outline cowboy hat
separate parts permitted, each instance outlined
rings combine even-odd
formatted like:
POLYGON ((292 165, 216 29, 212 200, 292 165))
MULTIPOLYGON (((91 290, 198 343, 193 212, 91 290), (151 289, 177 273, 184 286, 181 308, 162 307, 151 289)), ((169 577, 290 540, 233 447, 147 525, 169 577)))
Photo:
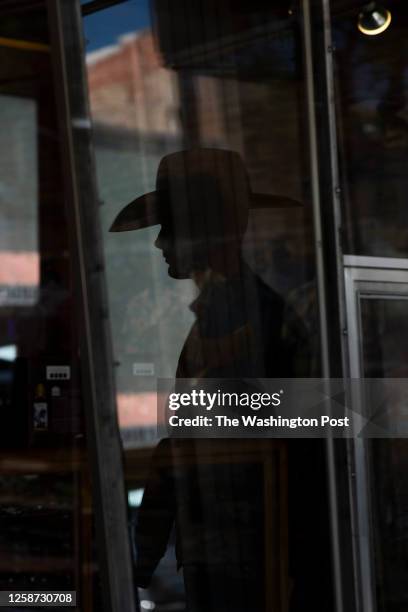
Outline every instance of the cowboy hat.
MULTIPOLYGON (((210 182, 218 188, 225 214, 238 218, 238 224, 246 224, 248 209, 267 208, 284 208, 302 205, 299 202, 285 196, 256 193, 252 191, 247 171, 240 155, 236 152, 222 149, 208 148, 198 148, 173 153, 163 157, 157 170, 156 190, 138 197, 125 206, 116 217, 109 231, 114 232, 132 231, 161 223, 163 216, 175 202, 179 206, 182 199, 187 195, 190 207, 194 207, 194 202, 199 201, 201 206, 203 199, 203 191, 207 190, 210 182)), ((210 196, 207 200, 209 206, 214 205, 214 198, 210 196)))

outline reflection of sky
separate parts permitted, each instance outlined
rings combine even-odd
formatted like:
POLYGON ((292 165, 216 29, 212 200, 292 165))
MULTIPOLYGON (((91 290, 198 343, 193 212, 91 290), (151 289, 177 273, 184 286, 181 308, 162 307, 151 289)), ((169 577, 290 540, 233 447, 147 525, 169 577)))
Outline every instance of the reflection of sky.
MULTIPOLYGON (((265 32, 260 32, 260 36, 251 40, 241 48, 235 49, 233 53, 218 57, 218 69, 230 65, 235 66, 237 62, 241 70, 259 68, 261 69, 261 73, 280 72, 286 75, 295 73, 295 65, 296 61, 293 35, 287 25, 291 23, 287 20, 274 20, 273 23, 266 24, 265 32), (272 52, 274 59, 274 65, 268 68, 265 64, 264 57, 272 52)), ((84 30, 87 43, 86 49, 88 53, 117 43, 120 36, 124 34, 132 33, 150 26, 151 22, 150 16, 151 0, 129 0, 125 2, 89 15, 84 18, 84 30)), ((83 0, 82 4, 88 3, 83 0)))
POLYGON ((115 44, 119 36, 131 32, 146 28, 150 25, 150 5, 149 0, 128 0, 128 1, 110 8, 102 10, 87 16, 84 19, 84 26, 85 36, 87 43, 86 48, 87 52, 93 51, 109 45, 115 44))

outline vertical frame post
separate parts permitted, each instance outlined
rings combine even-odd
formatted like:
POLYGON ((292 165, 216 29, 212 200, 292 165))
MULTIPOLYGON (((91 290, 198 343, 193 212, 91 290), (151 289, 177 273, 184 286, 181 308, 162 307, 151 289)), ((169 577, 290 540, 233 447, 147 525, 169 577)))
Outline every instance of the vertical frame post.
POLYGON ((101 573, 102 595, 105 609, 110 612, 135 612, 137 604, 133 581, 120 436, 117 421, 112 352, 108 314, 108 302, 104 274, 104 260, 100 230, 98 202, 90 133, 91 124, 88 103, 80 0, 47 0, 59 125, 64 176, 63 198, 68 210, 80 330, 80 344, 83 398, 86 427, 86 436, 91 463, 93 498, 96 526, 98 558, 101 573))
MULTIPOLYGON (((303 0, 302 4, 303 12, 303 38, 306 84, 308 127, 312 198, 313 202, 314 235, 316 259, 318 308, 319 312, 322 375, 325 379, 330 377, 329 325, 326 295, 327 290, 326 271, 323 246, 323 236, 321 202, 319 177, 320 171, 318 148, 318 138, 316 122, 316 103, 314 81, 314 65, 312 45, 312 28, 310 0, 303 0)), ((334 595, 336 612, 344 612, 341 548, 339 522, 339 507, 336 486, 337 474, 334 443, 330 437, 325 440, 326 449, 327 474, 330 517, 334 595)))
MULTIPOLYGON (((343 270, 341 197, 336 120, 333 55, 335 50, 332 42, 330 0, 302 0, 303 18, 303 36, 308 114, 309 144, 314 221, 317 279, 317 292, 319 307, 322 363, 322 375, 330 385, 330 378, 341 378, 348 375, 348 359, 344 277, 343 270)), ((354 568, 352 520, 348 466, 350 449, 346 440, 326 439, 326 462, 331 532, 334 599, 336 612, 344 612, 356 609, 357 603, 354 568)))

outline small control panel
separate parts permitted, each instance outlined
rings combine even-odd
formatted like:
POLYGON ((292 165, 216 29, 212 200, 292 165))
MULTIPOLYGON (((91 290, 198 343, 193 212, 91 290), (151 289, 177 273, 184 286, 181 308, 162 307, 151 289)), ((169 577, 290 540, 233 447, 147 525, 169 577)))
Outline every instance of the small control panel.
POLYGON ((59 381, 66 380, 70 380, 71 376, 71 369, 69 365, 46 365, 46 379, 49 380, 59 381))

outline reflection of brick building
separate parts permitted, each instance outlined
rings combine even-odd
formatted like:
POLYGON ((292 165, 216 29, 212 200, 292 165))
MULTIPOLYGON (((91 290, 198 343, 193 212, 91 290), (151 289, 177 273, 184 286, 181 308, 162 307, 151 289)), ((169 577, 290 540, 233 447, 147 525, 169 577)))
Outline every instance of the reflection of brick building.
POLYGON ((177 84, 175 74, 163 68, 155 47, 153 38, 149 30, 140 33, 130 34, 120 37, 117 45, 106 47, 87 56, 89 90, 92 113, 94 122, 107 124, 151 134, 173 134, 177 132, 177 84))
MULTIPOLYGON (((265 193, 280 193, 302 201, 302 150, 299 109, 299 80, 292 61, 292 50, 285 32, 277 36, 266 28, 254 30, 252 36, 230 38, 221 62, 219 47, 207 53, 202 47, 187 50, 179 48, 174 57, 158 50, 153 34, 148 30, 122 36, 117 44, 87 55, 88 78, 100 196, 105 203, 101 209, 104 232, 121 206, 135 197, 154 188, 156 171, 161 157, 169 152, 192 146, 212 146, 237 150, 245 160, 253 189, 265 193), (261 59, 267 52, 271 57, 266 73, 261 59), (248 71, 243 74, 238 67, 244 56, 248 71)), ((188 306, 193 291, 185 284, 174 287, 153 245, 152 232, 137 235, 106 239, 107 271, 111 302, 111 312, 115 357, 120 364, 116 371, 119 396, 119 417, 122 427, 145 426, 155 419, 155 377, 173 377, 179 353, 192 321, 188 306), (154 364, 155 376, 134 378, 131 365, 140 361, 154 364)), ((246 255, 251 266, 278 291, 285 293, 303 281, 305 254, 309 248, 304 205, 297 208, 265 210, 252 215, 246 239, 246 255)))
MULTIPOLYGON (((247 54, 250 61, 256 61, 263 48, 271 55, 271 66, 273 61, 270 36, 264 33, 244 42, 237 39, 225 59, 225 74, 214 71, 219 57, 206 54, 203 60, 200 50, 195 51, 175 69, 164 68, 166 60, 160 54, 155 40, 150 30, 121 36, 116 44, 88 54, 87 59, 90 100, 94 123, 125 128, 152 137, 161 135, 172 136, 183 133, 184 142, 191 145, 228 147, 240 151, 246 161, 253 182, 258 191, 281 193, 297 198, 301 198, 301 165, 299 140, 298 87, 290 65, 257 79, 254 66, 254 78, 241 77, 234 66, 239 59, 236 54, 247 54), (191 64, 197 64, 198 68, 191 70, 191 64), (262 129, 268 124, 268 132, 262 129)), ((275 53, 281 53, 282 41, 277 37, 275 53)))
MULTIPOLYGON (((150 30, 121 36, 117 44, 89 54, 87 58, 90 98, 93 117, 99 133, 101 127, 122 128, 122 144, 133 132, 133 145, 143 149, 143 156, 150 149, 163 151, 192 146, 216 146, 239 151, 245 160, 254 191, 266 193, 279 193, 304 202, 305 194, 302 178, 304 174, 305 140, 302 130, 302 81, 293 60, 294 43, 287 31, 272 32, 266 27, 254 29, 253 37, 236 35, 223 47, 223 42, 209 50, 201 44, 195 48, 160 51, 157 42, 150 30), (269 58, 267 65, 260 60, 267 54, 269 58), (244 57, 246 66, 245 72, 240 67, 244 57)), ((287 231, 287 211, 274 211, 274 226, 287 231)), ((291 228, 295 231, 296 219, 303 226, 302 213, 291 211, 291 228)), ((299 227, 294 247, 304 250, 309 246, 300 243, 302 231, 299 227)))
POLYGON ((163 152, 181 148, 178 110, 177 75, 162 67, 150 31, 121 36, 118 43, 87 55, 88 83, 92 119, 99 193, 105 205, 101 209, 107 268, 107 278, 110 291, 110 309, 115 361, 121 364, 116 370, 118 418, 125 444, 138 445, 143 439, 143 435, 154 436, 149 429, 156 423, 156 376, 172 376, 181 343, 191 323, 187 307, 189 300, 181 306, 179 297, 169 283, 158 252, 153 246, 154 232, 140 232, 134 242, 131 235, 106 237, 109 226, 120 208, 136 196, 154 188, 156 170, 163 152), (141 362, 150 363, 155 374, 151 376, 134 376, 135 365, 141 362), (162 309, 170 300, 171 305, 163 318, 162 309), (177 344, 170 335, 181 338, 177 344))

